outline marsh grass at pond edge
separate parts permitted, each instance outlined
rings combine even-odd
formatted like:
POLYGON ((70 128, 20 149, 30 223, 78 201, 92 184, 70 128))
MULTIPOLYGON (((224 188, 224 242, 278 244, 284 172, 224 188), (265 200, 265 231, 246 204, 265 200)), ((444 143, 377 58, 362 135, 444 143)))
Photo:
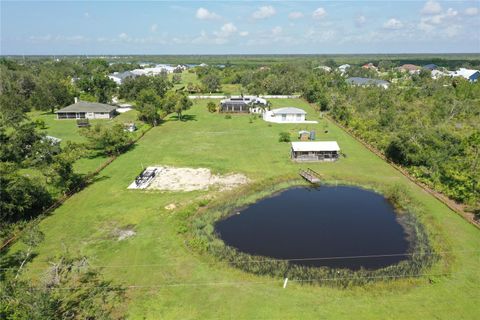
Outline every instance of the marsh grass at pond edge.
MULTIPOLYGON (((407 233, 410 246, 406 255, 409 258, 394 265, 375 270, 368 270, 364 269, 356 270, 321 267, 308 267, 295 264, 287 261, 260 256, 253 256, 226 245, 218 236, 215 231, 214 225, 216 221, 224 219, 245 207, 263 198, 270 197, 289 188, 297 186, 308 186, 305 182, 294 177, 288 176, 277 179, 270 179, 232 191, 225 196, 210 202, 203 200, 196 205, 191 205, 179 211, 176 216, 177 222, 177 232, 185 235, 187 246, 199 254, 210 254, 228 263, 232 266, 253 274, 278 278, 287 277, 292 280, 305 284, 316 284, 344 288, 355 285, 365 285, 369 283, 381 281, 391 281, 396 278, 417 277, 423 274, 431 267, 440 260, 440 255, 436 254, 430 242, 428 232, 421 221, 422 209, 418 204, 413 202, 405 189, 395 185, 389 187, 383 186, 361 186, 342 181, 336 183, 343 185, 352 185, 380 193, 393 204, 396 210, 398 220, 407 233)), ((333 185, 333 181, 325 181, 325 185, 333 185)))

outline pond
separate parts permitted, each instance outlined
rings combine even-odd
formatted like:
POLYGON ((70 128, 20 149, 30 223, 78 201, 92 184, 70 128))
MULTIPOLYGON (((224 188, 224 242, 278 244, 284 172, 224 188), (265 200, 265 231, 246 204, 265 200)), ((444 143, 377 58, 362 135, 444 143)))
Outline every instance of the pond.
POLYGON ((235 212, 227 218, 216 223, 215 230, 226 245, 233 247, 244 253, 280 259, 295 259, 289 262, 305 266, 316 267, 324 266, 357 270, 362 267, 366 269, 377 269, 395 264, 408 257, 404 254, 410 249, 406 231, 399 221, 392 205, 380 194, 360 188, 348 186, 322 186, 317 188, 297 187, 285 190, 271 197, 260 200, 244 209, 235 212), (377 255, 382 257, 371 257, 377 255))

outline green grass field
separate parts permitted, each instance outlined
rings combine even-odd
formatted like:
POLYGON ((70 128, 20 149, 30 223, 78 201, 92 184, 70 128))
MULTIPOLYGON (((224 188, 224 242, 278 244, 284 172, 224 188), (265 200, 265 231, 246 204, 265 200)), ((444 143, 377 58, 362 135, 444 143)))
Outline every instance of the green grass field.
MULTIPOLYGON (((301 100, 272 100, 274 106, 299 106, 307 111, 309 120, 319 120, 320 124, 302 125, 269 124, 260 119, 250 121, 249 115, 233 115, 231 119, 225 119, 224 115, 207 113, 205 106, 207 101, 195 101, 193 108, 186 112, 191 120, 183 122, 170 119, 147 133, 132 150, 121 156, 100 173, 98 181, 74 196, 40 224, 46 238, 38 249, 38 255, 29 266, 29 275, 36 280, 44 270, 48 258, 64 251, 87 255, 92 265, 103 266, 102 271, 106 278, 128 286, 139 286, 128 290, 128 319, 430 319, 478 319, 478 297, 480 293, 480 231, 419 188, 334 125, 317 117, 311 107, 301 100), (347 157, 335 163, 320 163, 307 165, 323 174, 326 179, 347 181, 367 185, 390 185, 396 183, 403 184, 425 212, 419 219, 426 224, 434 247, 443 254, 441 261, 425 273, 439 276, 422 277, 418 279, 403 279, 347 289, 339 289, 290 283, 286 289, 282 288, 283 280, 251 275, 236 269, 208 255, 190 251, 185 245, 183 235, 177 233, 175 216, 178 211, 168 211, 163 207, 174 202, 181 208, 205 196, 208 192, 145 192, 126 189, 144 166, 158 164, 210 168, 217 173, 240 172, 257 182, 272 178, 289 175, 294 176, 302 166, 289 161, 289 144, 277 142, 280 131, 296 132, 300 129, 316 129, 318 140, 336 140, 347 157), (113 228, 134 224, 136 236, 124 241, 117 241, 109 236, 113 228)), ((75 133, 58 131, 48 133, 62 138, 75 133)), ((213 192, 213 196, 222 196, 213 192)))
MULTIPOLYGON (((192 73, 187 71, 181 72, 181 82, 174 85, 174 89, 179 89, 185 87, 190 83, 201 87, 202 85, 196 74, 197 73, 192 73)), ((242 92, 242 88, 241 84, 222 84, 219 92, 212 93, 211 95, 238 95, 242 92)), ((169 79, 172 80, 174 74, 169 74, 169 79)), ((209 95, 209 93, 198 93, 204 95, 209 95)))
MULTIPOLYGON (((42 120, 45 124, 45 128, 43 131, 47 134, 62 139, 61 144, 65 144, 68 141, 79 143, 86 142, 86 138, 79 133, 81 129, 78 128, 76 124, 76 120, 57 120, 55 115, 48 112, 38 111, 34 111, 27 114, 31 120, 42 120)), ((99 123, 108 125, 112 125, 118 123, 122 124, 129 122, 134 122, 137 126, 139 130, 132 135, 135 136, 148 127, 141 122, 137 120, 137 110, 133 110, 128 112, 120 114, 112 119, 110 120, 90 120, 91 126, 99 123)), ((83 158, 78 160, 75 164, 74 168, 77 173, 85 174, 94 171, 108 158, 104 156, 98 156, 94 158, 83 158)))

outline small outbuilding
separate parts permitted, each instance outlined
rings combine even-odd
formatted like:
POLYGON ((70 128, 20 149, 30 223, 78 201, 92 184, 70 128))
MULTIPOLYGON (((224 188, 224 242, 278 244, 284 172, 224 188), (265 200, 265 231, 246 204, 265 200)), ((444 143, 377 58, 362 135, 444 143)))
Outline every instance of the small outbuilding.
POLYGON ((335 161, 339 159, 340 153, 340 149, 336 141, 311 141, 305 142, 291 142, 291 159, 298 162, 319 161, 335 161))
POLYGON ((271 110, 264 113, 263 118, 264 120, 269 122, 284 123, 292 123, 303 122, 305 121, 305 117, 307 113, 303 110, 298 108, 292 107, 287 107, 281 108, 271 110))
POLYGON ((101 103, 91 102, 79 101, 75 103, 57 111, 56 110, 57 119, 109 119, 113 118, 116 114, 116 107, 111 105, 101 103))

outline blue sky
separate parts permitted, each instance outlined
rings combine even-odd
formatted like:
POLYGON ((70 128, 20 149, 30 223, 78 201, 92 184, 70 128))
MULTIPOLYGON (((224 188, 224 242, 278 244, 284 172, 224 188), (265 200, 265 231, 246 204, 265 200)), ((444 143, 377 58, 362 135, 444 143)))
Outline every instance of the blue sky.
POLYGON ((54 55, 71 54, 274 54, 293 53, 316 54, 353 53, 409 53, 480 52, 480 0, 450 1, 262 1, 151 1, 147 2, 107 1, 58 1, 54 2, 36 1, 1 1, 1 54, 50 54, 54 55))

